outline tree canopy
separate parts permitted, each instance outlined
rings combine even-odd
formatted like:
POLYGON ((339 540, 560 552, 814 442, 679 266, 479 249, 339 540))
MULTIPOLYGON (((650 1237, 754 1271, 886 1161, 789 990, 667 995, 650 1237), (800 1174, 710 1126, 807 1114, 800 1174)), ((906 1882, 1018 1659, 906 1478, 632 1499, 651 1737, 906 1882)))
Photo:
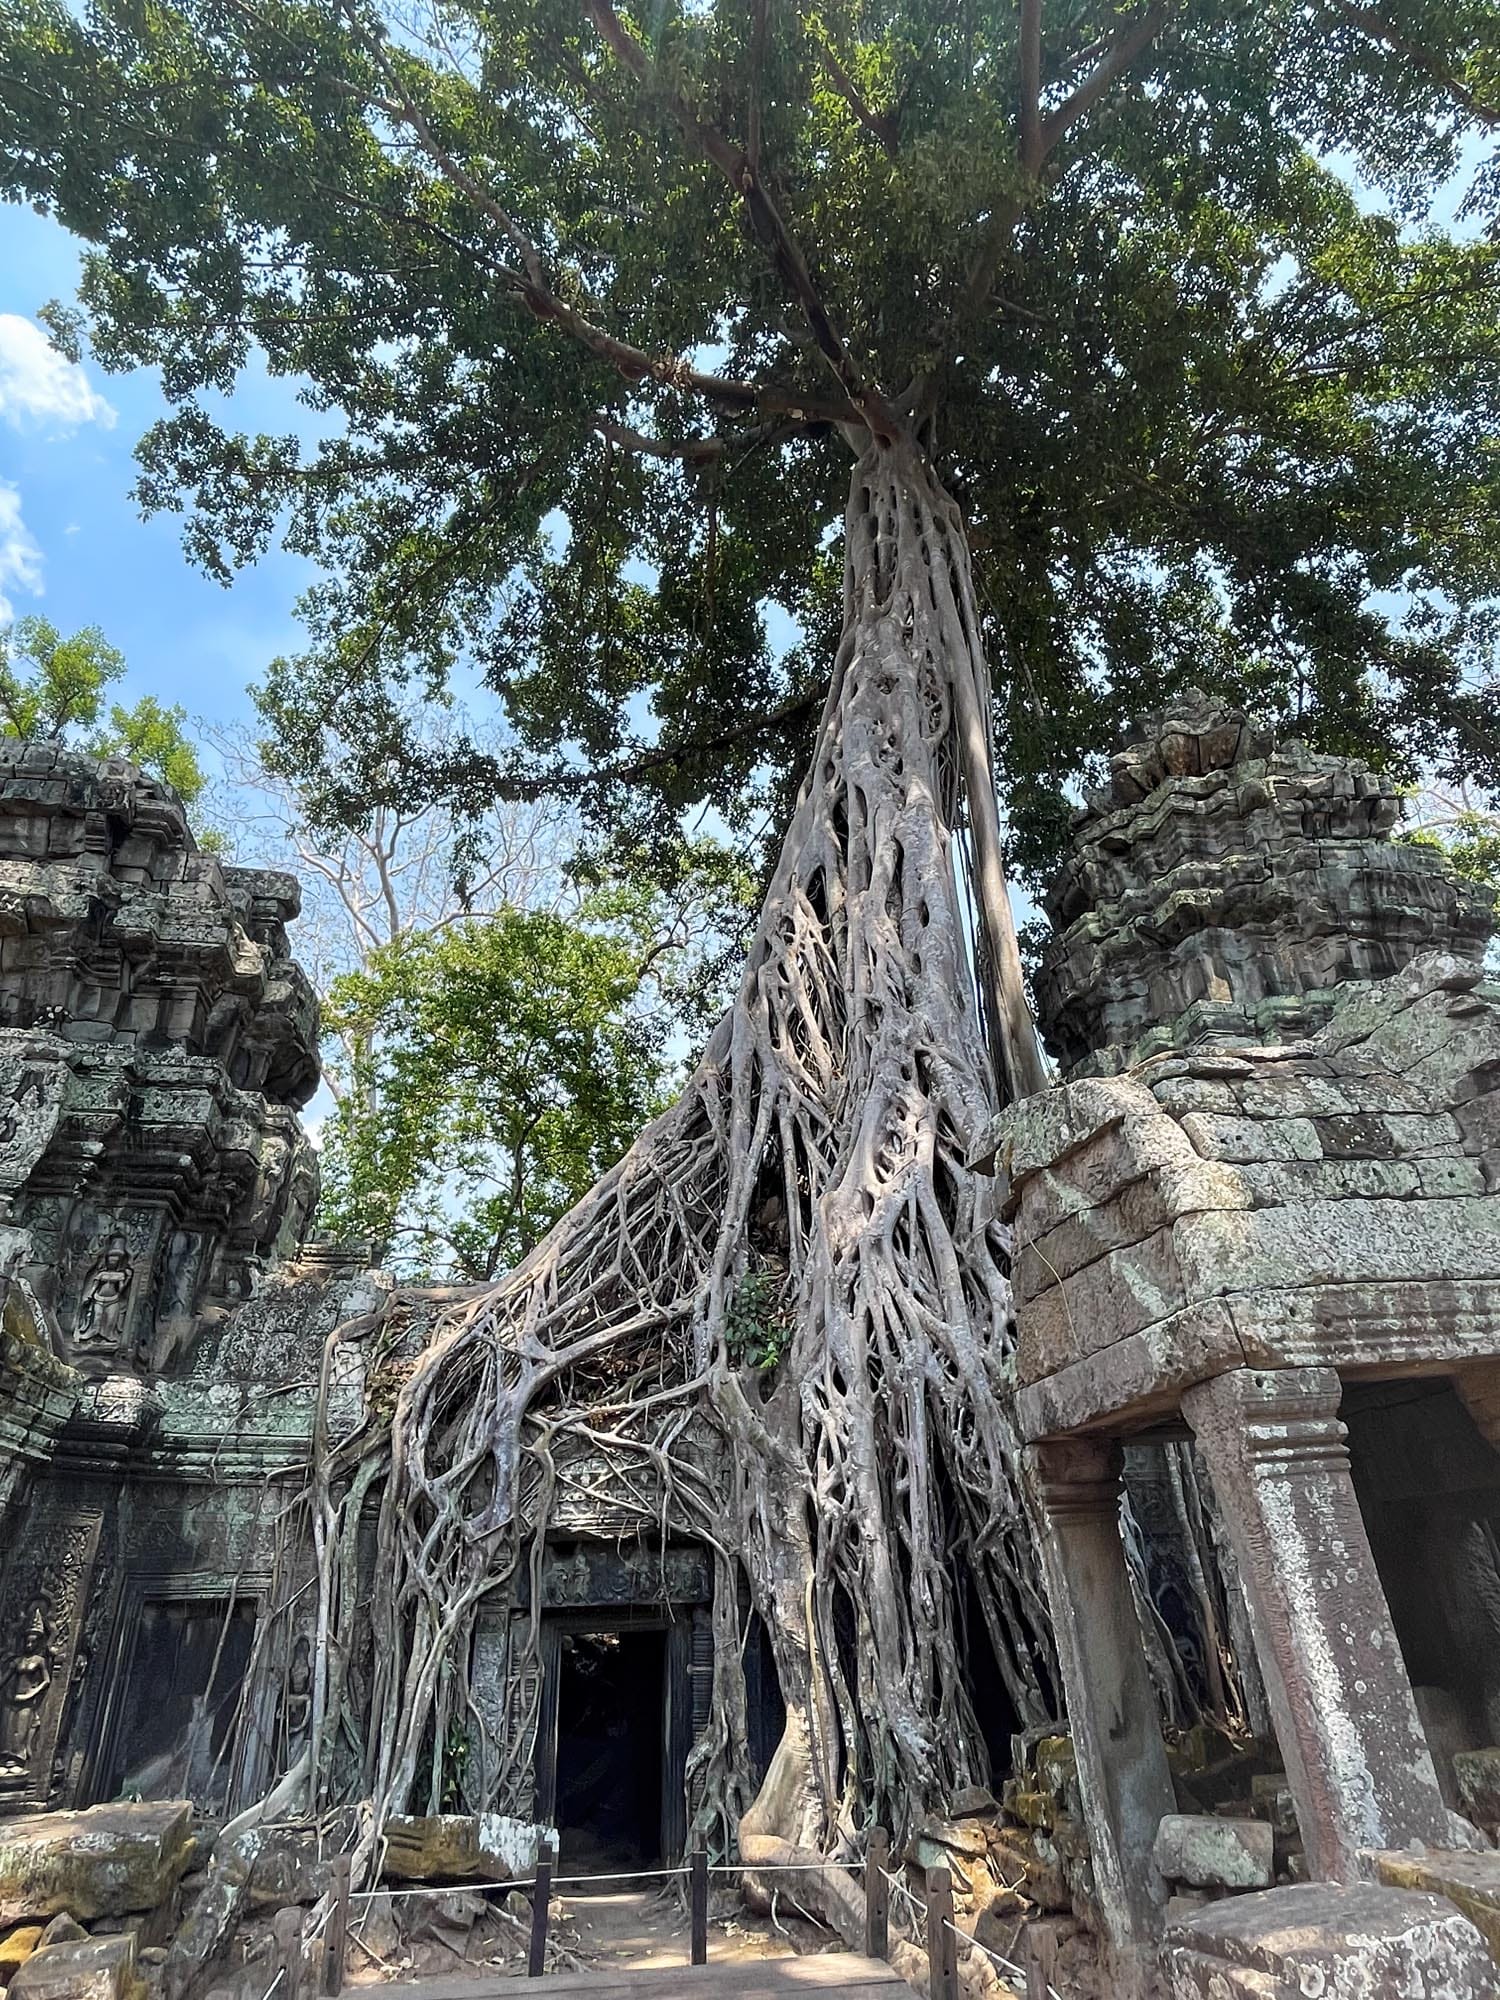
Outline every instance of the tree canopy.
POLYGON ((123 654, 94 626, 65 637, 45 618, 30 616, 0 630, 0 735, 73 741, 93 757, 124 756, 172 786, 189 805, 203 792, 206 781, 194 747, 185 734, 186 715, 181 705, 165 706, 149 695, 130 706, 106 702, 106 692, 127 670, 123 654))
POLYGON ((52 313, 65 343, 87 336, 106 367, 154 364, 176 408, 141 443, 145 503, 182 510, 195 559, 225 577, 280 534, 322 566, 305 604, 308 650, 271 668, 261 698, 276 752, 329 824, 356 822, 374 797, 471 805, 555 788, 605 827, 656 840, 690 801, 779 824, 808 751, 837 627, 847 438, 917 428, 964 512, 997 692, 999 768, 1015 861, 1042 868, 1066 814, 1059 787, 1107 746, 1122 714, 1193 679, 1408 776, 1424 763, 1490 797, 1500 781, 1493 720, 1500 254, 1485 227, 1499 185, 1482 152, 1500 114, 1500 9, 1481 0, 1160 0, 1137 9, 1104 0, 828 0, 801 10, 742 0, 624 11, 609 0, 468 0, 397 15, 372 0, 9 1, 0 51, 0 192, 44 206, 89 242, 81 314, 52 313), (236 435, 213 407, 255 354, 303 387, 318 437, 236 435), (496 695, 514 736, 506 750, 461 734, 432 756, 407 744, 403 704, 478 682, 496 695), (1432 202, 1462 165, 1471 203, 1463 229, 1434 223, 1432 202))

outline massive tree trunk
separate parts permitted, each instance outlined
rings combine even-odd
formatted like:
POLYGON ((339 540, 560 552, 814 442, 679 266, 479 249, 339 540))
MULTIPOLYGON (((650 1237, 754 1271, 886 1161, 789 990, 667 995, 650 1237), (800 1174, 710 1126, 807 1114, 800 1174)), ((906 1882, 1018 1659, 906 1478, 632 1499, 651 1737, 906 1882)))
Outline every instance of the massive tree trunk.
MULTIPOLYGON (((1023 1723, 1055 1712, 1047 1615, 1019 1493, 1007 1392, 1011 1339, 1006 1247, 989 1179, 971 1170, 1001 1095, 1035 1087, 1041 1072, 1018 984, 999 861, 989 746, 989 693, 960 519, 917 448, 872 446, 855 467, 847 520, 845 624, 810 774, 788 831, 740 991, 678 1101, 511 1275, 453 1307, 399 1389, 390 1422, 319 1458, 314 1494, 322 1602, 314 1761, 318 1796, 353 1787, 373 1795, 377 1811, 442 1804, 451 1743, 479 1724, 466 1695, 475 1608, 539 1560, 548 1517, 578 1481, 601 1481, 648 1533, 702 1537, 717 1553, 715 1700, 693 1767, 700 1826, 719 1835, 846 1850, 875 1816, 897 1823, 988 1772, 965 1652, 988 1645, 1023 1723), (749 1798, 739 1581, 768 1630, 788 1714, 784 1738, 758 1798, 749 1798), (365 1490, 381 1482, 373 1685, 355 1690, 355 1526, 365 1490)), ((530 1744, 523 1717, 499 1749, 489 1803, 523 1808, 530 1744)))

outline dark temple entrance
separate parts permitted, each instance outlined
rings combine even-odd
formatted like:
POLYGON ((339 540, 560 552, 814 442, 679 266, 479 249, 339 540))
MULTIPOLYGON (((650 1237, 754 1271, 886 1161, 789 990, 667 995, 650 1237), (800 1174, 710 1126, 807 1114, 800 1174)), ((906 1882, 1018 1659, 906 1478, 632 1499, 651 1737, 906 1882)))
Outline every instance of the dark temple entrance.
POLYGON ((252 1651, 257 1615, 254 1601, 147 1598, 141 1605, 119 1680, 121 1706, 115 1724, 108 1780, 100 1796, 108 1800, 125 1794, 157 1799, 189 1798, 204 1811, 221 1811, 233 1777, 226 1759, 228 1737, 252 1651))
POLYGON ((537 1773, 537 1817, 558 1827, 560 1872, 581 1874, 634 1871, 677 1862, 685 1841, 685 1768, 691 1733, 687 1622, 609 1617, 607 1613, 561 1616, 544 1622, 544 1693, 537 1773))
POLYGON ((663 1631, 623 1631, 563 1634, 561 1645, 558 1721, 556 1822, 559 1828, 561 1865, 582 1871, 650 1867, 660 1863, 665 1643, 663 1631))

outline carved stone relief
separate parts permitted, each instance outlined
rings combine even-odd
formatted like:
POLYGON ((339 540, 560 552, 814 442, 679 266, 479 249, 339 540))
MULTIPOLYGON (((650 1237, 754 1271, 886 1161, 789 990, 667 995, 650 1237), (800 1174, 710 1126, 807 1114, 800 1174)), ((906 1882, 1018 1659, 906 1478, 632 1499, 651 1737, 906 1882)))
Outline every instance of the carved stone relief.
POLYGON ((101 1511, 50 1522, 29 1538, 11 1562, 0 1598, 0 1631, 8 1635, 8 1651, 0 1652, 0 1730, 4 1731, 0 1763, 0 1792, 20 1795, 26 1803, 45 1804, 54 1787, 56 1754, 66 1711, 80 1680, 78 1643, 101 1530, 101 1511))

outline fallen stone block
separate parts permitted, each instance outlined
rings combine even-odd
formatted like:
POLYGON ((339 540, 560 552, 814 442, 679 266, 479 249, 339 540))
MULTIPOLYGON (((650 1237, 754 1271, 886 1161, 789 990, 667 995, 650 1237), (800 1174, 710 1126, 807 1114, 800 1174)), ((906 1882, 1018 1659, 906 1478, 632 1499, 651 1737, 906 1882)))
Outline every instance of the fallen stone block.
POLYGON ((1319 1882, 1217 1901, 1183 1923, 1163 1951, 1170 2000, 1289 2000, 1289 1996, 1320 1996, 1320 2000, 1500 2000, 1500 1971, 1476 1928, 1448 1903, 1434 1896, 1365 1884, 1345 1886, 1319 1882))
POLYGON ((1153 1862, 1164 1879, 1194 1888, 1251 1891, 1270 1887, 1273 1880, 1274 1832, 1268 1821, 1246 1818, 1223 1818, 1206 1815, 1168 1814, 1160 1822, 1153 1849, 1153 1862))
POLYGON ((1401 1850, 1377 1853, 1373 1859, 1380 1881, 1388 1886, 1442 1896, 1461 1911, 1483 1934, 1493 1955, 1500 1961, 1500 1853, 1445 1850, 1410 1851, 1401 1850))
POLYGON ((1196 1890, 1179 1890, 1168 1897, 1163 1918, 1164 1930, 1169 1933, 1180 1929, 1206 1907, 1211 1900, 1207 1892, 1196 1890))
POLYGON ((548 1841, 548 1830, 534 1824, 498 1814, 478 1815, 392 1815, 383 1828, 386 1842, 382 1871, 386 1877, 419 1881, 467 1880, 505 1881, 530 1876, 540 1846, 548 1841))
POLYGON ((115 1802, 76 1812, 53 1812, 0 1821, 0 1927, 66 1912, 83 1921, 153 1908, 168 1898, 187 1867, 193 1851, 189 1802, 115 1802))
POLYGON ((1291 1792, 1282 1773, 1257 1775, 1252 1778, 1252 1804, 1256 1816, 1265 1820, 1276 1834, 1290 1839, 1299 1835, 1299 1825, 1291 1792))
POLYGON ((39 1948, 43 1933, 41 1925, 19 1926, 0 1940, 0 1987, 7 1985, 21 1965, 39 1948))
POLYGON ((70 1912, 64 1911, 53 1917, 42 1931, 38 1948, 46 1948, 60 1944, 82 1942, 89 1936, 84 1927, 77 1922, 70 1912))
POLYGON ((137 1984, 135 1938, 124 1935, 62 1943, 39 1949, 18 1969, 7 1990, 7 2000, 129 2000, 137 1984))

